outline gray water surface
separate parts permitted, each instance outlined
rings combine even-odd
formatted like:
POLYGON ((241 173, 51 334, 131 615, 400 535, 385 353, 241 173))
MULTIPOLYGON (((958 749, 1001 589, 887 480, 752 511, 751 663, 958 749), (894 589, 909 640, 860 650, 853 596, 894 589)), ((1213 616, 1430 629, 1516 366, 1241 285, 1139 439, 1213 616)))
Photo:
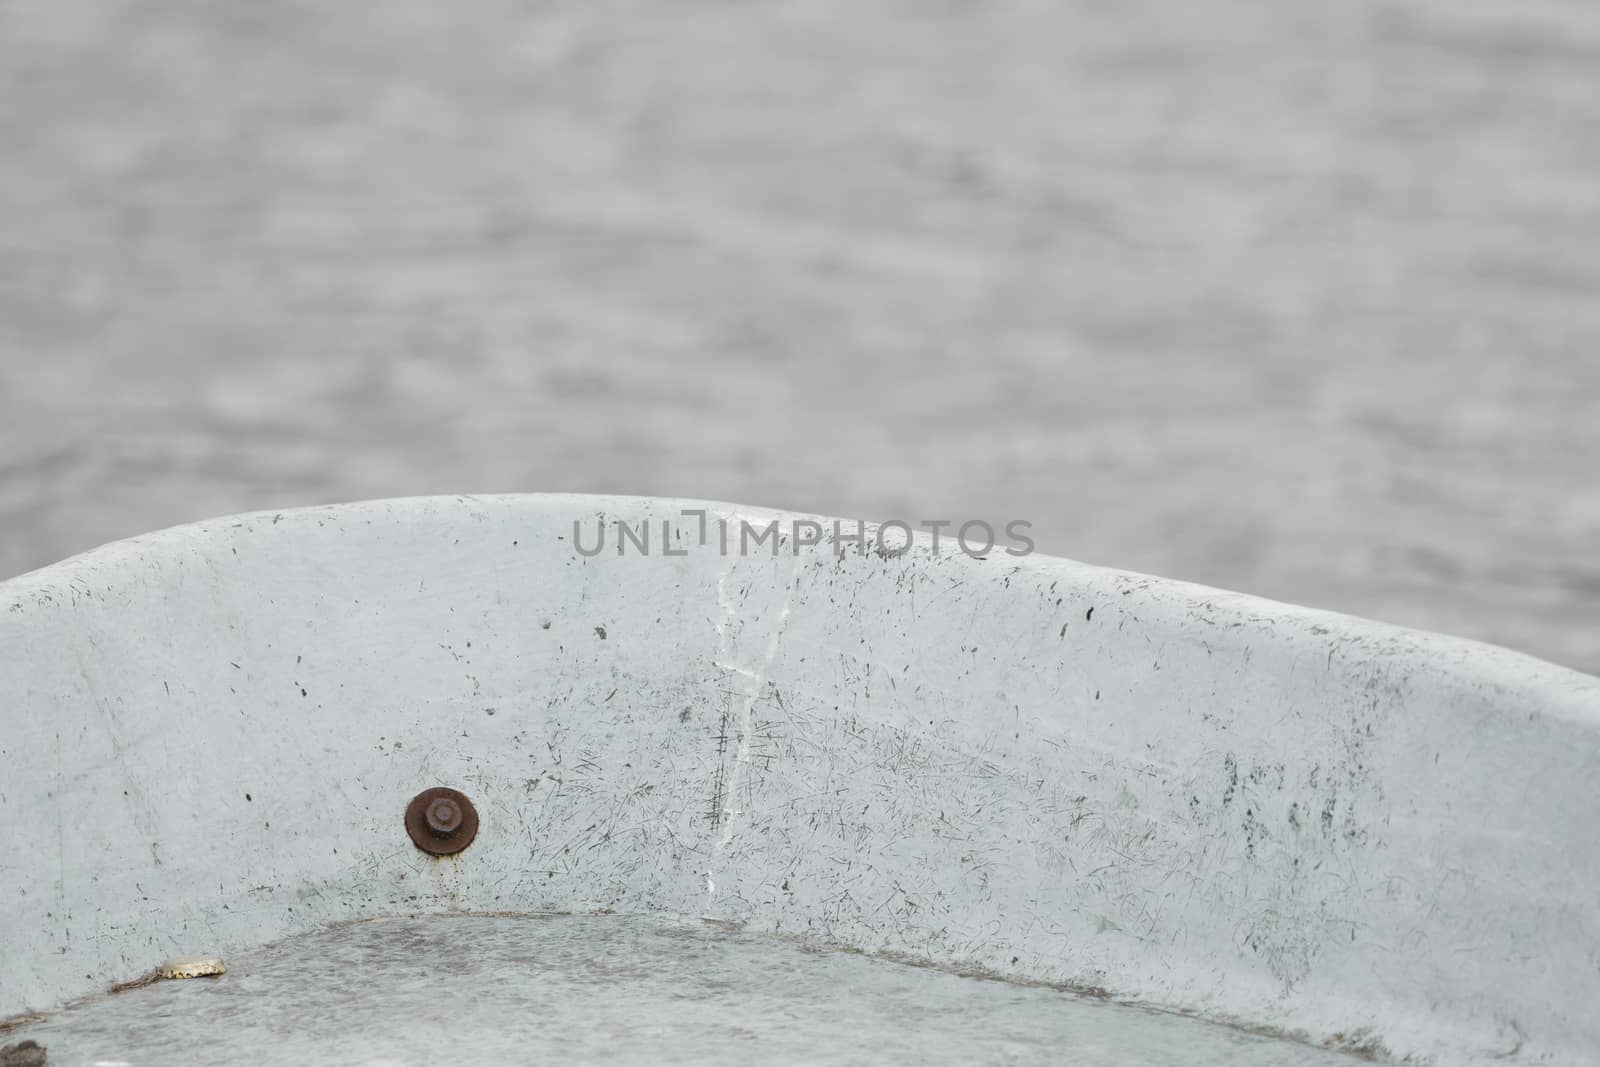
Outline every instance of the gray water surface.
POLYGON ((0 0, 0 577, 143 530, 235 511, 391 495, 552 489, 700 496, 863 518, 1031 520, 1040 550, 1491 640, 1600 673, 1600 7, 1589 0, 1357 0, 1336 4, 1147 0, 807 0, 803 3, 516 0, 383 4, 0 0))
POLYGON ((1083 1067, 1351 1067, 1355 1058, 1182 1017, 917 967, 693 923, 612 916, 529 919, 461 917, 386 920, 347 926, 258 949, 233 959, 222 977, 166 982, 89 1000, 6 1038, 43 1044, 57 1067, 247 1064, 271 1067, 317 1064, 371 1067, 562 1064, 1073 1064, 1083 1067))

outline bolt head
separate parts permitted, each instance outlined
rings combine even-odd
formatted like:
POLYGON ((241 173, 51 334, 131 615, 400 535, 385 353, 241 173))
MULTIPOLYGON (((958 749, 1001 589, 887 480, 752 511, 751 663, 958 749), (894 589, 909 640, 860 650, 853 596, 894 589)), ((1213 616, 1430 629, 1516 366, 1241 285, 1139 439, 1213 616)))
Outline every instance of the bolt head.
POLYGON ((457 830, 463 821, 463 815, 459 805, 452 799, 444 796, 431 801, 426 810, 425 819, 429 830, 437 836, 447 836, 457 830))
POLYGON ((475 839, 479 824, 477 812, 469 799, 457 790, 444 787, 436 787, 425 790, 412 799, 405 812, 405 828, 412 841, 420 850, 436 856, 452 855, 466 849, 475 839))

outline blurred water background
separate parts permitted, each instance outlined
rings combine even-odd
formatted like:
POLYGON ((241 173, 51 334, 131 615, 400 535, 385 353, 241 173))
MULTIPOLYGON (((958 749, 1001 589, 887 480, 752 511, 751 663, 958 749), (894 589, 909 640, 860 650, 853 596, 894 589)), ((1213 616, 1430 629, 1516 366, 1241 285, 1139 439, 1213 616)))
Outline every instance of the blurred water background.
POLYGON ((1278 4, 1247 0, 796 0, 480 0, 385 4, 0 0, 0 578, 126 535, 233 511, 418 493, 557 490, 690 495, 864 518, 1031 520, 1040 550, 1490 640, 1600 674, 1600 7, 1591 0, 1403 0, 1278 4))

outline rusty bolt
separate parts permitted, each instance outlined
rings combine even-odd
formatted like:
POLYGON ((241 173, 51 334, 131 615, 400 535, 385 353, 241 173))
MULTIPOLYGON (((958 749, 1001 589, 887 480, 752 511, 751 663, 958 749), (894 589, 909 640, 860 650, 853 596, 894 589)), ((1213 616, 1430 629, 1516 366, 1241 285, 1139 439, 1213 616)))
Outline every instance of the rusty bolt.
POLYGON ((475 838, 478 827, 478 817, 474 807, 465 795, 451 788, 437 787, 422 791, 408 805, 405 816, 406 830, 417 848, 434 855, 452 855, 465 849, 475 838))
POLYGON ((456 801, 448 797, 438 797, 428 804, 425 814, 425 821, 430 832, 440 838, 447 838, 458 829, 463 820, 462 810, 456 801))

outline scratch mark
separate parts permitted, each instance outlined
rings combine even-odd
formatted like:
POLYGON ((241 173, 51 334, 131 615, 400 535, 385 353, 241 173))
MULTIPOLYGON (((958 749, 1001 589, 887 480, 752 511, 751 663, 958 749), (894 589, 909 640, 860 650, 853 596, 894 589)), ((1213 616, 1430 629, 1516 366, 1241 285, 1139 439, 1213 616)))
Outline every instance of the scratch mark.
MULTIPOLYGON (((768 672, 777 655, 779 644, 792 614, 800 579, 801 564, 797 556, 791 565, 784 586, 784 598, 760 660, 747 666, 737 646, 741 606, 728 589, 728 570, 719 575, 717 589, 721 612, 715 626, 719 639, 715 665, 739 679, 737 687, 728 693, 732 699, 724 711, 718 737, 718 763, 713 782, 711 819, 713 826, 722 829, 715 852, 726 848, 733 838, 735 817, 743 813, 742 809, 733 807, 734 778, 740 765, 750 765, 754 707, 764 691, 768 672), (728 742, 732 739, 731 730, 737 730, 737 743, 731 768, 728 759, 728 742)), ((708 895, 715 893, 715 884, 708 873, 707 882, 708 895)))

